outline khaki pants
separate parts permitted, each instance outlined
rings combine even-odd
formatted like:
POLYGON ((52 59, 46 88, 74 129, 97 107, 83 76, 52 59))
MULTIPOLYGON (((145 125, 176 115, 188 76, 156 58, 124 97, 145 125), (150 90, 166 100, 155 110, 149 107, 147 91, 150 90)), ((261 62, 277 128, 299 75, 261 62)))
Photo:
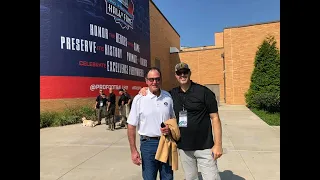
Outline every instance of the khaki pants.
POLYGON ((186 180, 199 180, 198 176, 198 172, 202 172, 201 173, 203 180, 221 180, 220 178, 219 171, 217 165, 217 161, 213 159, 211 149, 198 150, 194 151, 186 151, 179 149, 179 153, 181 162, 184 172, 186 180))
POLYGON ((126 114, 126 118, 130 117, 129 116, 130 110, 130 106, 127 104, 125 104, 126 114))
POLYGON ((99 124, 100 122, 101 124, 101 119, 104 118, 105 118, 106 114, 107 116, 106 107, 104 106, 102 107, 100 107, 96 109, 96 116, 99 124))
POLYGON ((125 125, 126 128, 127 126, 127 118, 129 113, 127 113, 128 111, 128 106, 126 103, 124 106, 120 106, 119 109, 119 115, 121 116, 120 125, 120 126, 125 125))
POLYGON ((109 127, 109 129, 114 130, 115 128, 115 115, 114 117, 115 111, 115 105, 111 105, 108 112, 107 113, 108 115, 106 117, 106 125, 110 126, 109 127))
POLYGON ((120 106, 119 109, 119 115, 122 116, 126 116, 126 105, 122 105, 124 106, 120 106))

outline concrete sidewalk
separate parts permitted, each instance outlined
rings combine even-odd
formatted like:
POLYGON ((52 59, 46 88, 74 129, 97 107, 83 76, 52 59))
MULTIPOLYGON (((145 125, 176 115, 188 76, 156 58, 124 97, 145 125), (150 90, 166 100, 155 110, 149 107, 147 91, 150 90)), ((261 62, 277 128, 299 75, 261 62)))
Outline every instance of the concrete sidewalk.
MULTIPOLYGON (((83 127, 79 124, 62 127, 40 129, 40 176, 41 180, 55 180, 59 179, 70 180, 88 180, 93 179, 98 180, 142 180, 141 171, 141 167, 134 165, 131 161, 131 157, 125 128, 111 132, 106 130, 105 124, 93 128, 83 127)), ((219 108, 219 112, 223 127, 223 147, 226 152, 218 161, 218 165, 222 180, 280 180, 280 127, 270 127, 244 106, 234 106, 224 105, 219 108)), ((175 174, 175 179, 180 180, 184 180, 183 171, 179 163, 179 169, 175 174)))

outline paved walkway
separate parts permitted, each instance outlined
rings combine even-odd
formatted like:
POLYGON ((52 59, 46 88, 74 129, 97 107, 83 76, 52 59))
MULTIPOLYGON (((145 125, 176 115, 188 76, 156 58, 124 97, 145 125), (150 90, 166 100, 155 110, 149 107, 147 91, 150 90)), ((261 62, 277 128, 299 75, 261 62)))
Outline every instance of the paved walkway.
MULTIPOLYGON (((113 132, 107 131, 105 124, 92 128, 88 128, 78 124, 62 127, 40 129, 40 174, 41 180, 94 180, 142 180, 141 173, 141 167, 135 166, 131 161, 130 152, 125 129, 120 129, 113 132)), ((220 116, 223 127, 223 147, 226 153, 218 160, 218 164, 222 180, 280 180, 280 127, 270 127, 244 106, 233 106, 225 105, 220 107, 220 116)), ((183 172, 180 165, 178 170, 175 174, 175 180, 184 180, 183 172)))

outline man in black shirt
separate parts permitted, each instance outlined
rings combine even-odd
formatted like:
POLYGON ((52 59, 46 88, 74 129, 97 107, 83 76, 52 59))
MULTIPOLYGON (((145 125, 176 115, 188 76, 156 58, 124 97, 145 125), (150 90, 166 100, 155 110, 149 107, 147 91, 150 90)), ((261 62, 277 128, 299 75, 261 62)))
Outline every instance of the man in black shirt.
POLYGON ((126 106, 128 103, 128 99, 126 95, 125 96, 124 91, 123 89, 119 89, 119 93, 120 97, 118 101, 119 113, 119 114, 122 118, 121 119, 122 122, 119 124, 123 125, 124 123, 125 127, 126 128, 127 128, 127 124, 126 121, 127 117, 126 114, 127 114, 126 112, 127 108, 126 110, 126 106), (125 122, 122 121, 125 119, 125 122))
POLYGON ((104 94, 102 89, 99 90, 99 95, 97 96, 95 105, 96 115, 98 121, 97 125, 100 125, 101 123, 101 119, 106 116, 106 109, 107 99, 104 94))
POLYGON ((108 116, 106 119, 106 124, 108 124, 108 129, 112 130, 112 132, 115 128, 115 116, 114 118, 115 113, 115 109, 116 103, 115 105, 116 100, 116 97, 114 93, 113 94, 113 90, 111 87, 109 90, 109 95, 107 108, 108 116))
POLYGON ((188 65, 185 63, 180 63, 175 66, 176 78, 181 86, 172 89, 171 94, 174 101, 174 109, 175 113, 178 118, 181 135, 181 137, 178 144, 182 165, 185 171, 186 179, 197 179, 198 170, 197 165, 198 164, 204 180, 220 180, 220 178, 216 160, 222 155, 222 130, 220 118, 219 118, 217 102, 214 93, 206 87, 193 82, 190 80, 191 72, 188 65), (214 134, 214 140, 213 137, 212 131, 214 134))
MULTIPOLYGON (((191 72, 189 66, 185 63, 180 63, 175 66, 175 76, 181 86, 174 88, 170 91, 173 99, 175 115, 176 115, 179 126, 181 137, 177 143, 182 164, 185 174, 186 180, 191 180, 198 179, 198 172, 203 172, 202 173, 203 180, 220 180, 217 164, 217 159, 221 157, 222 153, 222 130, 220 118, 219 118, 217 102, 214 93, 206 87, 199 84, 195 83, 190 80, 191 72), (199 171, 198 170, 198 164, 199 166, 199 171)), ((146 90, 144 87, 139 93, 144 95, 146 90)))
POLYGON ((125 95, 127 100, 127 104, 125 105, 126 107, 126 117, 128 118, 130 112, 132 99, 131 98, 130 94, 128 93, 126 89, 122 89, 124 90, 124 95, 125 95))

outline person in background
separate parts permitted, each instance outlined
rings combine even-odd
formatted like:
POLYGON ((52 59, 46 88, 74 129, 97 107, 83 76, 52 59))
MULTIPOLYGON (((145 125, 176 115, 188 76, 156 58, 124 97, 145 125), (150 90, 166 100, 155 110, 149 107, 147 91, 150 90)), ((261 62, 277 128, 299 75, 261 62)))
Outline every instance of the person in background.
POLYGON ((124 90, 123 89, 119 89, 119 93, 120 97, 118 101, 119 113, 120 117, 121 115, 120 126, 125 125, 126 128, 127 125, 127 121, 126 123, 127 118, 127 114, 126 109, 127 111, 126 105, 128 102, 127 96, 124 94, 124 90))
POLYGON ((97 125, 100 125, 101 123, 101 119, 106 116, 107 112, 106 109, 107 111, 106 103, 107 105, 107 99, 102 89, 100 89, 99 92, 99 94, 96 99, 95 107, 94 107, 96 111, 96 117, 98 122, 97 125))
MULTIPOLYGON (((219 116, 217 103, 215 95, 211 90, 206 87, 191 81, 191 71, 187 63, 180 62, 175 67, 175 76, 180 85, 180 86, 174 88, 170 91, 173 99, 175 115, 176 115, 181 135, 180 139, 177 143, 183 169, 185 174, 186 180, 198 180, 198 172, 201 172, 203 180, 220 180, 220 177, 217 165, 217 159, 222 156, 222 131, 221 122, 219 116)), ((139 95, 141 94, 145 96, 147 88, 146 86, 139 91, 139 95)))
POLYGON ((154 67, 149 69, 145 77, 148 88, 146 96, 138 95, 134 97, 132 104, 132 108, 129 114, 128 123, 128 138, 130 147, 132 162, 137 165, 142 165, 142 175, 144 180, 156 180, 158 171, 160 172, 160 180, 173 180, 173 172, 172 168, 169 164, 169 162, 165 163, 156 160, 155 157, 161 135, 171 133, 167 124, 165 127, 161 128, 161 123, 175 117, 173 109, 173 102, 170 94, 166 91, 160 89, 161 73, 159 69, 154 67), (140 147, 141 157, 136 147, 136 129, 140 136, 140 147))
POLYGON ((125 103, 126 111, 126 118, 128 118, 130 111, 132 102, 130 94, 128 93, 126 89, 122 89, 124 90, 124 95, 125 95, 128 102, 127 103, 126 105, 125 103))
POLYGON ((111 88, 109 88, 109 94, 107 106, 108 118, 105 120, 108 121, 107 126, 108 124, 108 129, 114 131, 115 127, 115 111, 116 103, 115 105, 116 99, 116 97, 114 93, 113 94, 113 89, 111 88))

